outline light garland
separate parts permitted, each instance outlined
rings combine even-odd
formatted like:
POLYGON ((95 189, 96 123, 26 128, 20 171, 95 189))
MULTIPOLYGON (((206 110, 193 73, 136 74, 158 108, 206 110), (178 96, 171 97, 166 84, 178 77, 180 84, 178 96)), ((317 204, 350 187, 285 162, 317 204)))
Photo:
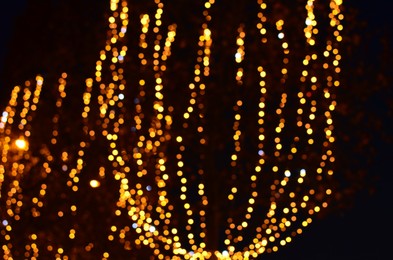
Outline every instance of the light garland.
POLYGON ((328 15, 331 37, 318 37, 319 31, 314 7, 317 1, 309 0, 305 3, 304 54, 298 72, 289 70, 296 64, 285 20, 268 14, 269 1, 257 0, 257 21, 253 30, 257 30, 261 49, 277 43, 276 65, 270 67, 262 59, 256 67, 249 68, 249 56, 255 55, 247 49, 248 26, 239 23, 234 41, 236 48, 234 56, 235 75, 227 75, 233 78, 234 95, 231 147, 227 176, 222 188, 223 204, 230 210, 222 213, 222 231, 211 222, 214 204, 209 196, 209 185, 213 178, 206 162, 211 138, 207 129, 208 97, 215 50, 211 10, 216 5, 214 0, 205 1, 192 78, 188 84, 185 108, 170 103, 167 96, 173 94, 167 90, 171 83, 167 79, 168 67, 176 37, 177 23, 164 28, 163 18, 165 6, 161 0, 154 0, 154 14, 140 14, 140 30, 136 57, 129 54, 128 33, 130 8, 127 0, 111 0, 107 42, 96 63, 95 77, 86 79, 80 117, 83 131, 65 130, 61 124, 65 120, 64 103, 67 99, 67 74, 63 73, 59 79, 57 95, 49 124, 50 137, 43 137, 33 132, 44 79, 40 76, 13 89, 8 105, 2 113, 0 123, 1 158, 0 171, 0 234, 4 259, 52 257, 56 259, 66 259, 98 253, 102 259, 116 258, 122 250, 136 256, 145 249, 155 259, 254 259, 264 253, 274 252, 289 243, 311 223, 314 215, 327 206, 332 189, 326 185, 333 172, 334 127, 332 114, 335 109, 335 88, 339 87, 340 61, 339 44, 342 40, 342 0, 330 0, 328 15), (112 192, 108 204, 107 222, 101 228, 103 238, 86 238, 81 221, 92 215, 77 198, 112 192), (40 229, 44 215, 54 213, 51 225, 58 225, 68 235, 56 237, 55 230, 40 229), (23 218, 37 225, 23 240, 15 237, 23 218), (256 104, 257 117, 249 121, 244 120, 256 104), (33 173, 37 181, 35 188, 22 184, 32 178, 33 173), (139 65, 136 71, 130 71, 127 62, 139 65), (251 91, 258 101, 254 103, 246 98, 251 91), (254 150, 250 152, 246 140, 252 139, 254 150), (56 193, 58 205, 47 194, 51 192, 56 193), (318 159, 308 155, 313 150, 321 154, 318 159), (23 253, 14 241, 24 241, 23 253), (72 145, 61 139, 71 135, 72 145), (248 77, 258 78, 258 82, 248 83, 248 77), (30 187, 27 194, 23 186, 30 187), (270 102, 276 96, 278 101, 270 102))

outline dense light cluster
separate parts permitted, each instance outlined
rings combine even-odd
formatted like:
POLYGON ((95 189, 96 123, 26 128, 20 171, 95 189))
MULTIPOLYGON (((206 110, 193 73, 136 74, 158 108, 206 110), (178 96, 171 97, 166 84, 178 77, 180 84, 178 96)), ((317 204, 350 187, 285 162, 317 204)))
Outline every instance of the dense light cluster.
POLYGON ((271 14, 270 1, 257 0, 256 22, 253 29, 257 30, 256 50, 266 48, 275 49, 275 60, 263 61, 257 66, 250 68, 248 58, 258 55, 247 49, 249 24, 239 24, 234 38, 236 51, 233 56, 234 75, 224 75, 233 79, 233 103, 229 112, 232 128, 226 172, 214 178, 207 162, 211 138, 206 119, 209 113, 207 93, 211 82, 212 58, 215 51, 215 34, 211 27, 213 0, 206 1, 203 6, 202 22, 197 39, 193 74, 186 84, 170 88, 181 88, 186 105, 182 107, 168 97, 173 92, 165 90, 172 83, 167 78, 168 62, 173 56, 173 46, 176 42, 178 24, 165 25, 163 18, 165 11, 164 1, 154 0, 154 13, 129 18, 129 3, 125 0, 111 0, 107 42, 96 63, 95 76, 86 79, 81 110, 65 118, 64 103, 67 99, 67 74, 63 73, 58 81, 55 104, 49 118, 38 118, 44 80, 41 76, 13 89, 8 105, 1 114, 0 129, 1 153, 0 176, 1 203, 0 224, 1 249, 4 259, 16 259, 20 256, 36 260, 43 255, 50 255, 57 259, 67 259, 97 251, 103 260, 115 257, 120 247, 134 256, 144 249, 155 259, 253 259, 266 252, 270 253, 289 243, 311 223, 314 215, 327 206, 332 190, 327 181, 333 174, 334 153, 333 114, 336 105, 335 88, 339 86, 340 62, 339 44, 342 40, 342 0, 331 0, 324 10, 328 26, 325 37, 318 37, 319 30, 315 6, 318 1, 312 0, 305 1, 306 15, 303 26, 304 38, 296 40, 303 50, 300 65, 293 71, 296 55, 290 55, 300 47, 293 47, 287 37, 289 25, 278 15, 271 14), (101 197, 107 213, 103 219, 101 237, 85 237, 86 210, 78 198, 98 195, 98 191, 111 197, 101 197), (21 228, 22 218, 33 219, 34 232, 26 234, 22 253, 14 233, 21 228), (137 47, 127 43, 128 24, 138 22, 140 29, 137 47), (220 200, 209 197, 210 180, 221 177, 220 200), (215 211, 210 209, 218 203, 225 206, 226 211, 221 213, 219 226, 211 226, 215 211), (50 129, 47 135, 43 136, 34 133, 36 121, 50 129), (66 207, 57 206, 47 194, 54 191, 66 207), (40 228, 44 214, 54 214, 44 230, 40 228), (80 119, 81 129, 67 129, 66 125, 80 119), (68 233, 66 239, 54 236, 58 228, 68 233), (138 65, 138 71, 128 71, 127 61, 138 65), (136 48, 137 56, 127 55, 131 48, 136 48), (25 184, 32 176, 39 182, 25 184), (53 227, 54 234, 44 234, 53 227), (257 98, 257 102, 250 102, 249 97, 257 98), (256 111, 255 116, 247 115, 251 111, 256 111), (258 79, 250 85, 250 78, 258 79), (136 73, 129 78, 126 73, 136 73))

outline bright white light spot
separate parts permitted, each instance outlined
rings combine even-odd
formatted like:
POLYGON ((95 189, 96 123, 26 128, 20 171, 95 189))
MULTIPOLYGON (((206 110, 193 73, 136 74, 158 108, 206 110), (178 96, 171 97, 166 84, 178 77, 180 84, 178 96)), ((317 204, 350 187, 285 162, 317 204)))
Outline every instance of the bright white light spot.
POLYGON ((285 174, 286 177, 290 177, 291 176, 291 172, 288 170, 286 170, 284 174, 285 174))
POLYGON ((121 101, 122 100, 124 99, 124 94, 120 93, 118 97, 121 101))
POLYGON ((237 52, 235 55, 235 59, 237 60, 241 59, 241 53, 237 52))
POLYGON ((312 24, 312 22, 308 17, 305 22, 306 25, 308 26, 312 24))
POLYGON ((224 257, 228 257, 229 256, 229 252, 226 250, 225 249, 222 253, 223 258, 224 257))
POLYGON ((5 227, 6 226, 8 225, 8 221, 7 220, 3 220, 2 223, 5 227))
POLYGON ((150 226, 149 231, 153 233, 154 231, 155 233, 156 229, 154 226, 150 226))
POLYGON ((284 33, 280 32, 278 35, 279 40, 280 39, 283 39, 284 37, 284 33))
POLYGON ((20 138, 19 140, 18 138, 15 142, 16 147, 21 150, 26 150, 27 148, 27 143, 24 139, 20 138))
POLYGON ((152 188, 149 184, 146 188, 147 191, 151 191, 152 189, 152 188))
POLYGON ((265 154, 263 150, 259 150, 258 153, 261 157, 262 156, 265 154))
POLYGON ((90 186, 93 188, 98 188, 100 186, 100 182, 96 180, 91 180, 90 182, 90 186))
POLYGON ((127 29, 126 27, 122 27, 121 30, 122 33, 126 33, 127 29))
POLYGON ((305 169, 301 169, 300 172, 300 173, 301 176, 305 176, 306 174, 306 170, 305 169))
POLYGON ((133 223, 132 226, 132 228, 136 229, 138 227, 137 223, 133 223))
POLYGON ((2 115, 1 122, 6 123, 7 121, 8 116, 8 112, 4 111, 3 111, 2 115))
POLYGON ((123 61, 124 59, 125 58, 121 55, 119 55, 118 58, 119 61, 123 61))

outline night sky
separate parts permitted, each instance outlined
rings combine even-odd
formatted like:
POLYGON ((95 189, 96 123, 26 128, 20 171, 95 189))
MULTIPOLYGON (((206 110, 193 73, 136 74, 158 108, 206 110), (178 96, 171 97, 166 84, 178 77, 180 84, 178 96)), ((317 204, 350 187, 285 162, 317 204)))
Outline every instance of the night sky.
MULTIPOLYGON (((375 128, 371 130, 364 129, 360 131, 376 131, 368 134, 375 137, 369 146, 374 146, 375 150, 374 158, 366 170, 370 186, 365 186, 363 191, 359 191, 355 194, 350 206, 339 211, 335 211, 329 216, 317 221, 305 230, 304 234, 296 238, 294 242, 282 248, 274 255, 269 255, 266 259, 284 260, 289 259, 301 259, 367 260, 391 259, 393 255, 391 247, 393 232, 393 207, 392 198, 393 172, 391 164, 393 157, 390 149, 392 144, 390 139, 390 144, 377 137, 381 134, 375 128)), ((344 2, 347 7, 351 6, 359 11, 358 19, 350 22, 355 23, 366 23, 367 33, 374 32, 375 38, 365 36, 368 42, 370 53, 364 53, 368 58, 364 59, 372 66, 377 67, 381 64, 373 64, 375 58, 381 51, 378 39, 386 39, 388 47, 393 48, 392 37, 393 33, 392 26, 393 22, 390 8, 385 5, 386 1, 378 1, 353 0, 344 2)), ((26 1, 14 0, 1 5, 0 28, 1 33, 0 50, 0 71, 2 76, 6 67, 5 60, 9 49, 8 45, 11 39, 22 32, 13 30, 16 21, 26 9, 26 1)), ((392 111, 383 111, 384 116, 388 115, 391 117, 381 118, 383 127, 378 130, 388 136, 392 137, 392 111)), ((389 78, 389 86, 378 94, 386 95, 384 100, 393 100, 392 93, 392 74, 389 78)), ((0 93, 1 101, 7 100, 8 93, 2 90, 7 89, 11 86, 4 86, 6 81, 0 78, 0 93)), ((374 109, 376 117, 381 116, 378 103, 372 103, 367 107, 362 107, 358 109, 374 109)), ((391 102, 390 106, 382 109, 392 109, 391 102)), ((4 108, 5 104, 0 104, 0 108, 4 108)))

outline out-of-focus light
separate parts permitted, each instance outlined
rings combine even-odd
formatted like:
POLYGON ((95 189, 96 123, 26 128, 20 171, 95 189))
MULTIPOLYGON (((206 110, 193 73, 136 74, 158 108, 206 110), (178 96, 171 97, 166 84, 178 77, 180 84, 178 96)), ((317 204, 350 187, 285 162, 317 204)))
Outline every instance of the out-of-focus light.
POLYGON ((7 121, 8 116, 8 112, 4 111, 3 111, 1 119, 1 122, 6 123, 7 121))
POLYGON ((150 226, 149 229, 149 231, 153 233, 154 231, 155 233, 156 229, 154 226, 150 226))
POLYGON ((27 141, 22 138, 20 138, 16 140, 15 143, 16 147, 21 150, 26 150, 28 149, 28 145, 27 141))
POLYGON ((36 79, 37 85, 42 85, 43 83, 43 77, 39 76, 37 76, 36 79))
POLYGON ((93 188, 98 188, 100 186, 100 182, 97 180, 91 180, 90 182, 90 186, 93 188))

